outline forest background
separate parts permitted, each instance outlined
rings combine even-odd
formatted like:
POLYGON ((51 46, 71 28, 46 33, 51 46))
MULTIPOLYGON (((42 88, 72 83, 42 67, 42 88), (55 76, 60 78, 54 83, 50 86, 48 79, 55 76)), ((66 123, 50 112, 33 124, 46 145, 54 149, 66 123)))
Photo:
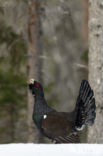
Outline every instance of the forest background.
POLYGON ((49 143, 49 140, 47 140, 41 136, 33 123, 32 118, 33 99, 28 90, 28 82, 30 78, 34 78, 43 84, 46 98, 49 105, 60 111, 70 111, 74 108, 80 85, 82 79, 89 79, 92 87, 96 95, 97 109, 97 118, 100 122, 96 122, 94 126, 90 130, 86 128, 82 134, 80 134, 82 142, 103 143, 103 124, 102 120, 103 108, 102 99, 103 85, 102 74, 101 74, 103 62, 102 57, 102 44, 103 35, 99 36, 103 31, 101 23, 102 23, 102 14, 99 9, 103 10, 103 6, 101 1, 96 2, 96 0, 92 1, 84 0, 45 0, 39 1, 41 0, 0 0, 0 143, 16 143, 20 142, 49 143), (91 22, 93 18, 98 19, 98 16, 100 20, 93 23, 91 22), (89 31, 88 28, 88 18, 89 20, 89 31), (90 35, 88 40, 88 34, 90 35), (99 46, 99 49, 95 48, 99 46))

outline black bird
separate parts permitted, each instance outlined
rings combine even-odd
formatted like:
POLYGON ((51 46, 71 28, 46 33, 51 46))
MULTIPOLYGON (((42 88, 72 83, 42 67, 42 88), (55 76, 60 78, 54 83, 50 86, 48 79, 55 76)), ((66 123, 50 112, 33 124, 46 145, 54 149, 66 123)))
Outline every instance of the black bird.
POLYGON ((96 111, 95 113, 96 108, 94 95, 93 91, 90 86, 88 82, 89 81, 83 80, 80 87, 79 95, 78 95, 75 108, 73 112, 58 112, 49 106, 47 104, 45 99, 42 85, 38 82, 33 79, 31 79, 29 84, 29 88, 33 95, 35 99, 35 101, 33 113, 33 120, 36 125, 43 135, 44 135, 49 138, 55 143, 79 143, 80 141, 78 134, 78 131, 83 129, 86 125, 91 126, 93 125, 96 115, 96 111))

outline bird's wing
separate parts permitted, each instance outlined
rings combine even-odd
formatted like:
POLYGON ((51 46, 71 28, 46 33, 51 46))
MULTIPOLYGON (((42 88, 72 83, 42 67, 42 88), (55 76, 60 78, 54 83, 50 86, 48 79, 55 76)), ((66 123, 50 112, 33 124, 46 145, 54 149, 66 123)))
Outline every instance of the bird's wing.
POLYGON ((45 114, 42 120, 42 130, 45 135, 53 140, 54 142, 59 143, 75 143, 79 142, 79 138, 76 132, 77 131, 73 131, 73 124, 70 120, 69 122, 68 116, 64 115, 61 113, 56 112, 52 112, 52 113, 45 114))
POLYGON ((81 84, 80 90, 79 93, 76 104, 75 111, 75 128, 78 130, 82 130, 85 125, 92 125, 94 122, 96 115, 95 111, 96 109, 95 100, 93 91, 90 86, 88 82, 89 81, 83 80, 81 84))

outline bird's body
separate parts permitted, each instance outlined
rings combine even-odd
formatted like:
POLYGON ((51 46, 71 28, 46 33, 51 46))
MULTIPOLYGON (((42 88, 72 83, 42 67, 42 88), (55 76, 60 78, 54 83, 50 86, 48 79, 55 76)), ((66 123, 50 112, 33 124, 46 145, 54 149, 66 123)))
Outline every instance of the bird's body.
POLYGON ((86 80, 83 80, 81 84, 81 85, 78 98, 77 99, 76 106, 74 111, 69 113, 65 112, 58 112, 52 108, 47 105, 44 95, 43 89, 41 85, 41 84, 36 81, 33 81, 35 82, 29 84, 29 87, 35 97, 35 102, 33 114, 33 120, 36 125, 43 135, 44 135, 52 140, 53 142, 58 143, 79 143, 80 141, 78 135, 78 130, 82 130, 85 125, 92 125, 94 122, 96 114, 95 111, 95 101, 93 92, 89 84, 86 80))

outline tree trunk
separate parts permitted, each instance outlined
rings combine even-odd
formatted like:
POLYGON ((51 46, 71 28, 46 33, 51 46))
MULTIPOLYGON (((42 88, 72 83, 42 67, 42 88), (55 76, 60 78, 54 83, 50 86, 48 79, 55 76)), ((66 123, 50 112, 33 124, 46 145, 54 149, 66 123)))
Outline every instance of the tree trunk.
POLYGON ((103 143, 103 1, 101 0, 89 0, 89 78, 91 86, 93 89, 95 93, 96 103, 96 118, 94 126, 90 127, 88 130, 88 142, 91 143, 103 143))
MULTIPOLYGON (((39 15, 40 8, 40 4, 38 0, 29 0, 28 5, 28 14, 29 12, 28 21, 28 64, 27 68, 28 72, 28 81, 32 78, 42 80, 40 79, 41 77, 41 60, 39 61, 41 53, 42 53, 41 38, 41 34, 40 17, 40 13, 39 15)), ((28 142, 35 142, 35 143, 39 142, 38 132, 32 120, 32 114, 33 110, 34 100, 30 92, 28 90, 28 142)))
POLYGON ((87 50, 88 42, 88 0, 83 0, 83 35, 84 43, 86 47, 87 50))

